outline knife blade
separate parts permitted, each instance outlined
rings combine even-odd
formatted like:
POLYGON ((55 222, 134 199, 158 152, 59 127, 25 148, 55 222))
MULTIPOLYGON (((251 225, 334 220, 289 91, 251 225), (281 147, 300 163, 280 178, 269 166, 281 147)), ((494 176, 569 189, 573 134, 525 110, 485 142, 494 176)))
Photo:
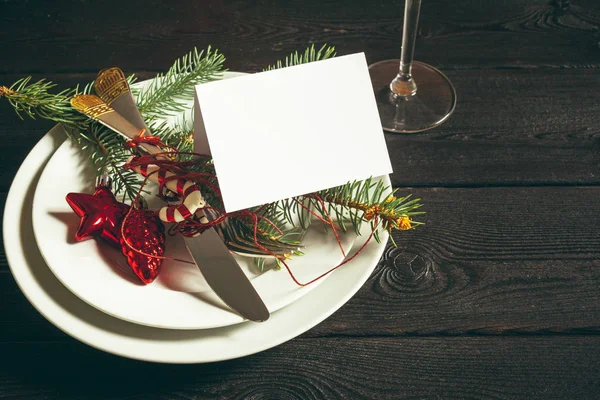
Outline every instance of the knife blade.
POLYGON ((202 237, 184 237, 185 244, 207 282, 217 296, 228 306, 246 319, 257 322, 264 322, 269 318, 270 313, 248 278, 241 269, 214 228, 212 228, 199 235, 202 237))
MULTIPOLYGON (((211 228, 196 237, 185 238, 186 245, 197 266, 211 288, 220 299, 234 311, 249 320, 259 322, 266 321, 270 314, 264 303, 215 229, 211 228)), ((72 105, 81 112, 98 121, 120 134, 132 139, 139 133, 139 129, 123 116, 96 96, 90 95, 81 95, 71 101, 72 105)), ((145 143, 139 145, 147 152, 151 154, 162 152, 158 147, 145 143)), ((167 188, 176 181, 166 183, 167 188)))

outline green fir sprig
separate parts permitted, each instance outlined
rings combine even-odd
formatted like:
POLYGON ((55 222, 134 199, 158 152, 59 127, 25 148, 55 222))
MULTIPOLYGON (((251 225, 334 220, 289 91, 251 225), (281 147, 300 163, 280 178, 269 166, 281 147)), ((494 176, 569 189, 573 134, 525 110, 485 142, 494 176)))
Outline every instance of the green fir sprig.
MULTIPOLYGON (((27 116, 33 119, 37 117, 54 121, 63 125, 68 136, 77 143, 92 160, 97 176, 107 172, 111 175, 116 192, 121 192, 123 199, 133 200, 140 188, 141 183, 134 171, 126 171, 120 168, 132 153, 123 147, 124 139, 99 123, 91 120, 70 106, 70 99, 77 94, 93 93, 93 81, 82 88, 66 89, 56 93, 50 93, 57 85, 43 79, 33 83, 30 76, 17 81, 10 87, 0 86, 0 97, 5 97, 13 107, 19 117, 27 116)), ((192 151, 192 143, 189 139, 191 131, 190 123, 185 121, 172 127, 155 118, 161 109, 174 112, 183 110, 182 105, 192 99, 194 85, 219 78, 223 71, 224 56, 209 48, 205 51, 193 50, 174 62, 166 74, 160 74, 146 87, 138 90, 131 86, 138 103, 144 112, 144 116, 153 133, 169 144, 183 151, 192 151)), ((130 86, 136 81, 136 75, 130 75, 127 79, 130 86)))
POLYGON ((265 71, 273 70, 293 66, 318 61, 325 60, 336 56, 335 47, 325 44, 318 50, 316 50, 314 44, 301 53, 297 51, 292 53, 283 60, 279 60, 274 64, 267 67, 265 71))
MULTIPOLYGON (((381 181, 368 179, 313 193, 284 200, 251 209, 262 217, 257 226, 257 238, 259 243, 281 258, 303 254, 298 247, 304 234, 316 215, 325 220, 332 219, 341 231, 351 228, 359 235, 361 224, 369 223, 376 240, 380 240, 380 230, 411 229, 421 224, 413 218, 424 213, 417 210, 421 207, 420 201, 409 196, 398 197, 381 181)), ((72 108, 69 101, 75 94, 93 92, 93 85, 51 93, 56 84, 43 80, 32 82, 30 77, 15 82, 11 87, 0 86, 0 97, 6 97, 19 116, 39 117, 63 124, 69 136, 89 154, 97 173, 111 172, 116 191, 130 199, 134 199, 140 188, 140 179, 135 173, 120 168, 132 153, 123 146, 124 141, 120 136, 96 122, 90 120, 72 108)), ((176 61, 170 69, 139 89, 132 87, 137 104, 153 135, 182 152, 191 152, 193 148, 192 121, 182 118, 193 98, 194 85, 221 78, 225 57, 209 47, 205 52, 194 50, 176 61), (173 125, 164 122, 165 115, 177 115, 179 122, 173 125)), ((255 255, 259 268, 265 265, 264 252, 256 247, 254 222, 248 218, 232 216, 219 228, 227 244, 233 250, 255 255)), ((323 45, 318 51, 313 44, 303 52, 295 52, 269 66, 264 70, 272 70, 331 58, 336 56, 335 47, 323 45)), ((203 195, 211 205, 222 209, 221 197, 209 188, 202 186, 203 195)), ((190 171, 215 173, 212 160, 207 159, 190 166, 190 171)), ((137 79, 132 74, 128 79, 131 85, 137 79)), ((191 156, 182 155, 182 160, 190 160, 191 156)))
POLYGON ((171 68, 164 74, 159 74, 145 87, 140 90, 136 97, 136 102, 141 113, 146 117, 162 118, 166 113, 179 113, 186 110, 189 100, 193 98, 194 85, 203 83, 221 78, 224 71, 223 65, 225 60, 224 56, 208 47, 207 51, 199 51, 195 49, 174 62, 171 68))
POLYGON ((69 102, 72 97, 79 92, 78 88, 72 89, 66 89, 54 94, 49 91, 57 86, 54 82, 43 79, 36 82, 31 82, 31 77, 26 77, 18 80, 11 87, 0 86, 0 97, 5 97, 9 102, 21 120, 24 115, 34 119, 37 117, 54 121, 63 125, 70 132, 81 130, 85 130, 89 125, 90 121, 85 117, 72 108, 69 102))

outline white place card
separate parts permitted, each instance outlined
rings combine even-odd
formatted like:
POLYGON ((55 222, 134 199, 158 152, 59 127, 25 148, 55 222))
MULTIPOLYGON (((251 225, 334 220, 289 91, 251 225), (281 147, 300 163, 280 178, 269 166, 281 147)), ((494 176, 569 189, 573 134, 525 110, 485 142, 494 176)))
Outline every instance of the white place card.
POLYGON ((312 63, 212 82, 196 86, 195 113, 195 152, 212 154, 226 210, 231 212, 344 184, 350 181, 389 174, 392 169, 384 138, 364 52, 312 63))

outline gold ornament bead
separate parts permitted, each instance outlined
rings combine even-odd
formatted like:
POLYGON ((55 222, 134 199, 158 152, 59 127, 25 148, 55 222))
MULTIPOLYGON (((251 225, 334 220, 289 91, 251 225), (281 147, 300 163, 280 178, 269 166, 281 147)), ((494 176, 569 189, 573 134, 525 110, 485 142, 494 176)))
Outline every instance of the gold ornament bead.
POLYGON ((396 220, 396 223, 398 227, 398 229, 403 230, 407 230, 412 228, 411 222, 412 222, 410 218, 407 216, 402 216, 396 220))
POLYGON ((379 213, 381 209, 378 205, 375 205, 371 207, 364 211, 364 218, 368 221, 372 219, 379 213))
POLYGON ((4 97, 16 94, 17 92, 5 86, 0 86, 0 97, 4 97))

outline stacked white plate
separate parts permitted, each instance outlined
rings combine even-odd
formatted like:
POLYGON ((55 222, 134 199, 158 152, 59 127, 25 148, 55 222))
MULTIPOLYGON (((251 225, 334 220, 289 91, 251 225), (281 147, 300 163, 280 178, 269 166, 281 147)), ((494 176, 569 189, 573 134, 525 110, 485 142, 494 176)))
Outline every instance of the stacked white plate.
MULTIPOLYGON (((305 287, 296 286, 285 270, 271 270, 260 274, 248 258, 238 257, 238 261, 250 279, 272 314, 268 321, 261 323, 248 322, 227 308, 212 292, 196 267, 190 264, 168 261, 163 265, 163 271, 153 284, 145 286, 138 282, 119 252, 96 240, 77 242, 73 239, 79 220, 64 200, 68 192, 92 192, 94 180, 84 156, 67 140, 61 127, 57 126, 45 135, 25 159, 14 180, 6 202, 3 225, 5 248, 10 268, 21 290, 37 310, 56 326, 77 339, 101 350, 127 357, 149 361, 171 363, 201 363, 237 358, 270 348, 298 336, 331 315, 359 290, 374 269, 383 252, 387 236, 383 233, 381 244, 372 239, 355 258, 323 279, 305 287)), ((307 281, 338 264, 345 258, 334 237, 317 224, 313 225, 303 241, 306 255, 293 260, 289 265, 300 281, 307 281)), ((370 235, 367 226, 360 237, 350 233, 340 238, 348 256, 352 255, 370 235)), ((167 237, 167 256, 189 258, 179 237, 167 237)))

